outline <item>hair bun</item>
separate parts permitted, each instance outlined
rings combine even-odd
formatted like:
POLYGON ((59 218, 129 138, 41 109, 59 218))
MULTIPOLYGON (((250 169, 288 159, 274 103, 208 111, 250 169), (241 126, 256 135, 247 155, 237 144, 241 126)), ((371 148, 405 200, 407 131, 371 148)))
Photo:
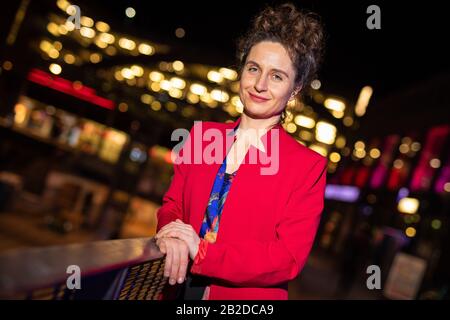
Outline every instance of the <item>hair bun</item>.
POLYGON ((308 84, 312 79, 317 71, 323 52, 323 28, 318 16, 314 13, 299 11, 291 2, 274 7, 267 7, 260 12, 254 19, 252 24, 247 34, 238 42, 238 54, 241 64, 244 64, 247 56, 252 46, 262 41, 273 41, 281 43, 287 50, 293 62, 297 72, 297 80, 304 85, 308 84))

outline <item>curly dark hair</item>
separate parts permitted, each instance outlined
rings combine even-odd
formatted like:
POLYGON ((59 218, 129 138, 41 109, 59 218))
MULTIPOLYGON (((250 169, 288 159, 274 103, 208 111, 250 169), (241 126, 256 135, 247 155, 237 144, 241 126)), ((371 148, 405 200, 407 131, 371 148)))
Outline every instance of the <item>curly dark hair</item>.
POLYGON ((323 42, 324 34, 322 25, 318 16, 314 13, 298 10, 292 3, 286 3, 275 7, 267 7, 260 12, 254 19, 249 30, 243 37, 239 39, 237 47, 238 51, 239 69, 241 70, 252 47, 258 43, 264 41, 269 41, 281 43, 287 51, 294 65, 296 72, 296 85, 302 85, 303 88, 311 82, 316 74, 323 52, 324 47, 323 42))

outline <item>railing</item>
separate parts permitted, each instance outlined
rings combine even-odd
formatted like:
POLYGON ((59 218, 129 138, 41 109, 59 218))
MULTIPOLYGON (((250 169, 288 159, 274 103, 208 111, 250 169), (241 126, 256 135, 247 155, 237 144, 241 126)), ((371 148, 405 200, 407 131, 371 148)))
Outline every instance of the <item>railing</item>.
POLYGON ((167 281, 163 275, 164 265, 164 257, 157 247, 152 238, 99 241, 90 243, 27 249, 14 250, 0 254, 0 299, 41 299, 64 300, 93 299, 122 300, 159 300, 167 281), (76 288, 77 269, 80 271, 80 288, 76 288))

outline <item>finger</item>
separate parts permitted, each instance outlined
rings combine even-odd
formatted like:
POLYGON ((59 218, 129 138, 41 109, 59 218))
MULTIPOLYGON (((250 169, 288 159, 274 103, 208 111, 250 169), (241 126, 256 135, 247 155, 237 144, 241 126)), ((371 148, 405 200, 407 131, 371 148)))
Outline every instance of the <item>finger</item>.
POLYGON ((179 269, 180 263, 180 251, 179 244, 175 241, 173 241, 172 247, 173 253, 172 258, 172 262, 170 274, 169 282, 172 286, 173 285, 177 282, 177 277, 179 269))
POLYGON ((186 233, 184 233, 180 231, 173 231, 175 232, 170 232, 165 235, 164 238, 165 239, 173 239, 180 240, 186 243, 186 244, 189 248, 193 242, 194 242, 192 236, 186 233))
POLYGON ((170 225, 171 224, 166 224, 168 225, 163 226, 158 232, 155 236, 156 237, 161 233, 159 232, 163 232, 162 231, 167 229, 170 225))
POLYGON ((177 219, 176 221, 173 221, 167 224, 160 229, 161 230, 163 230, 169 227, 176 225, 184 224, 181 220, 177 219))
POLYGON ((177 224, 177 225, 185 228, 191 228, 193 227, 189 224, 183 222, 182 220, 178 219, 174 222, 177 224))
POLYGON ((184 241, 189 245, 192 241, 192 233, 182 230, 175 230, 173 231, 168 231, 164 236, 164 237, 169 238, 177 238, 184 241))
POLYGON ((173 237, 173 234, 183 234, 190 235, 192 234, 192 230, 176 227, 172 227, 174 228, 167 229, 163 231, 161 231, 158 238, 167 237, 169 233, 170 235, 171 233, 171 237, 173 237))
POLYGON ((194 227, 193 229, 192 225, 189 224, 179 223, 177 226, 186 230, 195 232, 194 227))
POLYGON ((183 241, 186 246, 187 246, 188 250, 189 258, 190 256, 193 260, 194 258, 194 252, 196 252, 195 250, 196 242, 192 236, 192 234, 190 234, 179 232, 175 232, 173 233, 169 233, 167 236, 167 238, 172 237, 183 241))
POLYGON ((162 231, 163 230, 165 230, 170 227, 173 226, 174 222, 171 222, 167 224, 160 229, 158 233, 162 231))
POLYGON ((187 269, 189 261, 189 251, 186 245, 187 244, 182 243, 181 245, 180 252, 180 265, 178 273, 178 283, 180 283, 180 284, 184 282, 186 278, 187 269))
POLYGON ((189 227, 191 226, 180 221, 174 221, 166 225, 162 228, 159 230, 161 231, 176 227, 180 227, 184 228, 189 227))
POLYGON ((162 228, 159 231, 155 236, 156 239, 160 238, 162 233, 166 232, 166 231, 171 229, 174 228, 183 226, 183 225, 179 223, 172 222, 166 225, 162 228))
POLYGON ((167 250, 166 246, 164 241, 159 241, 159 244, 157 240, 157 246, 158 246, 160 251, 164 254, 166 254, 167 250))
POLYGON ((172 259, 173 255, 172 248, 170 245, 166 245, 167 251, 166 257, 165 261, 164 274, 165 277, 169 277, 171 272, 172 264, 172 259))
POLYGON ((167 233, 178 229, 175 227, 170 227, 172 228, 168 228, 164 230, 161 230, 155 237, 158 239, 165 237, 167 234, 167 233))

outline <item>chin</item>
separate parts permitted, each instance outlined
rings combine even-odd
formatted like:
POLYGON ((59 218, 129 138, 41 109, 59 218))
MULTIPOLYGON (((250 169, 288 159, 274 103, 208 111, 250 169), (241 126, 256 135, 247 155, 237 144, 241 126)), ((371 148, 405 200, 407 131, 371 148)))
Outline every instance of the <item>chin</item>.
POLYGON ((257 111, 261 111, 259 110, 255 110, 255 108, 250 107, 246 107, 243 112, 249 117, 253 118, 254 119, 262 119, 270 117, 266 114, 257 111))

